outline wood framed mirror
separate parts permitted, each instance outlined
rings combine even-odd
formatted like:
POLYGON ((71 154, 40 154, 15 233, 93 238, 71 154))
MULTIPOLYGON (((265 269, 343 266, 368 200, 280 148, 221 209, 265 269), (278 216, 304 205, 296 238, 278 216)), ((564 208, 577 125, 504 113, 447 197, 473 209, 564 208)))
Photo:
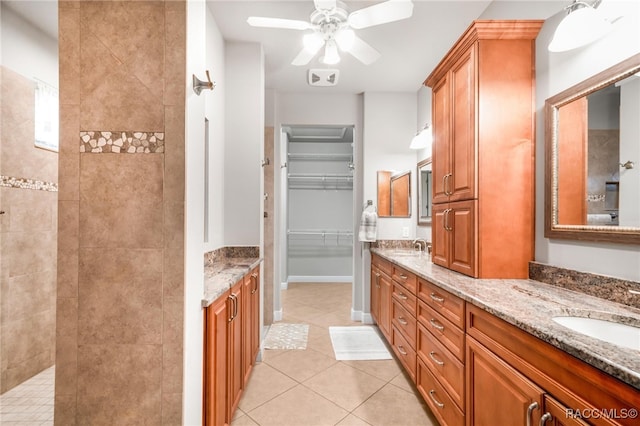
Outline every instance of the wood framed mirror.
POLYGON ((432 162, 430 157, 417 163, 417 172, 418 180, 417 197, 418 205, 417 224, 420 226, 426 226, 432 224, 432 162))
POLYGON ((640 242, 640 53, 546 100, 545 111, 545 237, 589 241, 599 241, 636 244, 640 242))

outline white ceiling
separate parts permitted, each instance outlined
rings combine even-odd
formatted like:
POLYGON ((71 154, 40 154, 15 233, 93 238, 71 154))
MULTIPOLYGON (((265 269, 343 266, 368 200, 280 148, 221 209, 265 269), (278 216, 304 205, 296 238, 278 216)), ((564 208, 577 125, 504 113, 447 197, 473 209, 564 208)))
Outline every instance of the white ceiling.
MULTIPOLYGON (((313 0, 287 0, 281 1, 259 0, 206 0, 224 38, 229 41, 256 42, 263 45, 265 55, 266 87, 287 92, 359 93, 367 91, 390 92, 416 92, 427 76, 471 22, 477 18, 504 19, 545 19, 561 10, 570 0, 520 0, 500 1, 480 0, 413 0, 414 10, 411 18, 396 22, 358 30, 357 34, 381 53, 381 58, 367 67, 346 53, 341 53, 342 62, 331 67, 340 69, 339 83, 334 87, 312 87, 307 84, 307 73, 310 68, 326 68, 318 60, 319 55, 307 66, 297 67, 290 64, 302 47, 302 31, 250 27, 246 22, 247 16, 260 16, 307 20, 314 7, 313 0)), ((26 20, 34 24, 52 37, 57 38, 57 2, 53 0, 2 0, 3 5, 7 5, 26 20)), ((345 1, 348 12, 354 11, 380 2, 380 0, 345 1)))

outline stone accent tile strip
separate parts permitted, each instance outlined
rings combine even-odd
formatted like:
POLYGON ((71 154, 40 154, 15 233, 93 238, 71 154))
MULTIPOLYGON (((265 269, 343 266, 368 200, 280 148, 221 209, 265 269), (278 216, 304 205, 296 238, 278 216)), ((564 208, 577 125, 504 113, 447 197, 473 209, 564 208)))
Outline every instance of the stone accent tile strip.
POLYGON ((259 247, 255 246, 242 247, 238 246, 236 247, 222 247, 204 254, 204 266, 211 266, 218 262, 225 262, 225 259, 232 258, 259 258, 259 247))
POLYGON ((640 308, 640 282, 632 281, 585 272, 577 271, 540 263, 536 262, 529 262, 529 278, 541 282, 608 300, 636 308, 640 308))
POLYGON ((414 247, 412 240, 379 240, 370 244, 372 248, 389 249, 413 249, 414 247))
POLYGON ((0 175, 0 186, 5 187, 21 189, 25 189, 38 190, 52 192, 58 192, 58 184, 53 182, 48 182, 30 179, 26 178, 22 178, 0 175))
POLYGON ((140 153, 164 153, 164 132, 146 132, 114 131, 80 131, 80 153, 127 153, 131 154, 140 153))

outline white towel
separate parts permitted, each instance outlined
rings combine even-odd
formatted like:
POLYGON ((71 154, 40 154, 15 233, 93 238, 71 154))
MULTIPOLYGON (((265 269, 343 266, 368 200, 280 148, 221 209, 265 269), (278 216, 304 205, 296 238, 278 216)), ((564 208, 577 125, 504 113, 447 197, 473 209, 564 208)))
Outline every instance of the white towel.
POLYGON ((377 238, 377 215, 375 211, 370 211, 364 210, 361 216, 361 220, 359 230, 359 240, 362 242, 375 242, 377 238))

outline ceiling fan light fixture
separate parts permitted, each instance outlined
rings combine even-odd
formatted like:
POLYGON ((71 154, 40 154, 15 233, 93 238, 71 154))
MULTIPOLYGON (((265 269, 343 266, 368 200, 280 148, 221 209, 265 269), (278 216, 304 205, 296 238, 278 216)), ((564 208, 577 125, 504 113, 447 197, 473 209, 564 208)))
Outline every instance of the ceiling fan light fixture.
POLYGON ((340 62, 340 57, 338 51, 337 46, 334 40, 328 40, 325 46, 325 53, 322 59, 323 64, 332 65, 336 64, 340 62))
POLYGON ((306 34, 303 38, 303 44, 306 50, 312 53, 317 53, 324 43, 322 36, 315 32, 310 34, 306 34))
POLYGON ((337 32, 335 36, 335 39, 340 49, 344 51, 349 52, 352 48, 354 44, 355 38, 355 34, 353 30, 346 28, 347 29, 342 29, 337 32))

